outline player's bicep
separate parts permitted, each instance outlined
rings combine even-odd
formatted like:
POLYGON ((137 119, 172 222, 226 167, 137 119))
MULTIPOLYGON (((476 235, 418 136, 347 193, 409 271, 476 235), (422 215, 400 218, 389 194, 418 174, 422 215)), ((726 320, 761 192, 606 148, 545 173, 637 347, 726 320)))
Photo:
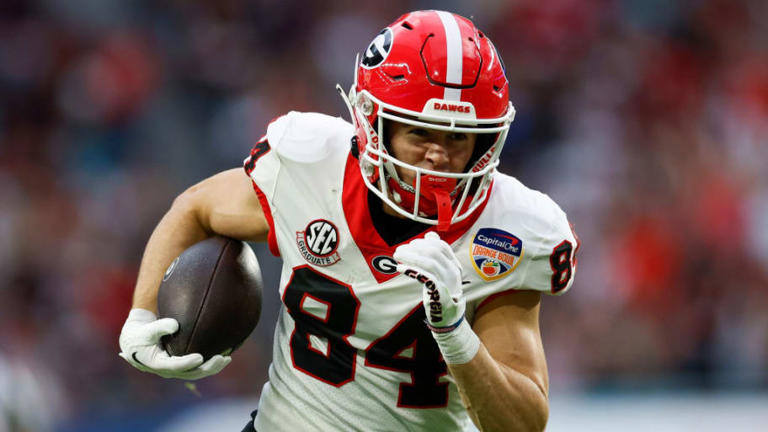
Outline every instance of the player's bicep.
POLYGON ((493 358, 508 367, 513 369, 534 381, 544 394, 548 394, 548 379, 546 362, 539 327, 539 312, 541 295, 538 291, 510 291, 500 296, 496 297, 481 305, 476 313, 473 328, 493 358))
POLYGON ((269 227, 257 196, 253 188, 252 181, 249 177, 243 174, 242 168, 234 168, 212 176, 191 187, 178 197, 174 205, 186 208, 193 213, 203 228, 210 234, 216 234, 249 241, 266 241, 269 227))

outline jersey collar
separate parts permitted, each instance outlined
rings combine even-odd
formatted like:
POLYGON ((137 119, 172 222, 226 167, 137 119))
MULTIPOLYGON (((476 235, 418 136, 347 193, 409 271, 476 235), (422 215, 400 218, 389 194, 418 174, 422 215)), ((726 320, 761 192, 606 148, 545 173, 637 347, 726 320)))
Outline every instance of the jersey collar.
MULTIPOLYGON (((372 220, 368 202, 368 190, 362 178, 358 161, 351 153, 347 159, 344 178, 342 198, 342 205, 347 223, 355 243, 362 253, 371 272, 377 282, 381 283, 395 277, 397 273, 385 273, 377 269, 374 265, 374 261, 380 257, 392 257, 394 251, 399 245, 407 243, 416 238, 422 238, 429 232, 437 232, 437 226, 433 226, 418 234, 392 245, 387 244, 375 228, 372 220)), ((488 202, 493 186, 491 182, 485 200, 475 212, 465 219, 454 224, 446 231, 439 233, 442 239, 451 244, 467 232, 480 216, 488 202)))

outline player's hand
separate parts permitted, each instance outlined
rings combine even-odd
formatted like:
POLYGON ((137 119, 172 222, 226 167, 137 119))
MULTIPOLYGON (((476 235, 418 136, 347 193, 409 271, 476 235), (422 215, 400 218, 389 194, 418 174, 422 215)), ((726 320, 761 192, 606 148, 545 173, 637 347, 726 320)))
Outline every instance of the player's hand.
POLYGON ((119 355, 134 367, 145 372, 153 373, 165 378, 174 378, 186 380, 195 380, 219 373, 231 361, 231 357, 227 356, 215 355, 204 363, 202 354, 195 353, 182 356, 170 356, 159 343, 162 336, 172 334, 178 330, 179 324, 175 319, 169 318, 158 319, 154 313, 144 309, 134 308, 130 312, 120 334, 119 341, 121 351, 119 355))
POLYGON ((396 249, 393 256, 398 262, 397 270, 405 275, 417 280, 423 284, 423 303, 425 308, 428 324, 433 332, 443 333, 454 330, 463 319, 465 311, 465 299, 462 292, 461 266, 450 245, 441 239, 436 232, 428 232, 423 239, 416 239, 396 249))
POLYGON ((464 318, 466 303, 462 288, 461 266, 451 247, 434 232, 430 232, 422 239, 417 239, 397 248, 393 256, 399 263, 396 269, 407 276, 415 279, 423 284, 423 301, 427 318, 427 323, 444 359, 447 364, 465 364, 474 359, 480 349, 480 340, 464 318))

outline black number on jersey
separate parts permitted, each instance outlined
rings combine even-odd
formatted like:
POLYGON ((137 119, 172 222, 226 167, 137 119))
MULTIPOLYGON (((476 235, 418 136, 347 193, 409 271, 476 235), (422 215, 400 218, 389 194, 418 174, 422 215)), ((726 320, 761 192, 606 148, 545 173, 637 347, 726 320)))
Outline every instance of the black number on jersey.
POLYGON ((244 169, 249 176, 255 167, 256 162, 270 150, 270 145, 266 139, 255 144, 250 153, 249 157, 244 164, 244 169))
POLYGON ((420 408, 445 407, 448 401, 448 382, 439 382, 440 377, 447 373, 447 367, 441 356, 439 349, 434 339, 424 324, 425 314, 423 306, 419 304, 395 327, 387 334, 373 343, 369 348, 366 358, 366 365, 379 368, 401 372, 407 372, 411 374, 411 383, 406 382, 400 383, 397 407, 420 408))
MULTIPOLYGON (((323 382, 339 387, 354 379, 356 355, 357 351, 345 338, 354 332, 360 303, 349 286, 317 272, 308 266, 295 268, 292 276, 285 289, 283 301, 295 322, 295 329, 290 339, 293 364, 295 368, 323 382), (308 301, 324 305, 322 316, 307 312, 302 306, 308 301), (322 343, 325 349, 317 348, 322 343)), ((424 324, 425 316, 424 308, 420 303, 388 333, 372 343, 367 350, 365 364, 372 367, 411 373, 411 382, 401 382, 397 406, 412 408, 433 408, 446 406, 448 401, 448 383, 439 381, 447 372, 447 367, 432 336, 424 324)))
POLYGON ((550 257, 550 262, 553 273, 551 280, 552 288, 552 293, 556 293, 566 288, 572 277, 573 273, 572 260, 573 246, 569 241, 565 240, 555 247, 550 257))
POLYGON ((341 386, 354 378, 356 349, 346 341, 346 336, 353 333, 360 303, 349 286, 316 272, 310 267, 299 267, 294 270, 292 277, 285 289, 283 301, 295 322, 295 328, 290 340, 290 345, 294 367, 320 380, 337 387, 341 386), (308 312, 302 307, 307 300, 326 306, 322 317, 308 312))

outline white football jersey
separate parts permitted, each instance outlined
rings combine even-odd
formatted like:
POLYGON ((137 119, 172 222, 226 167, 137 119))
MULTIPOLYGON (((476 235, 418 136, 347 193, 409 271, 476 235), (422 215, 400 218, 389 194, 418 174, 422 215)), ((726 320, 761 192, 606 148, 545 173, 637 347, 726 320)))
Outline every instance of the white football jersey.
MULTIPOLYGON (((367 189, 362 180, 357 160, 349 152, 353 126, 341 119, 320 114, 291 112, 270 124, 266 135, 254 148, 245 163, 270 224, 269 249, 282 257, 283 263, 279 292, 283 303, 276 328, 269 382, 264 386, 255 423, 257 431, 463 431, 469 420, 453 380, 424 321, 421 284, 396 272, 392 254, 398 245, 388 246, 373 228, 368 208, 367 189)), ((512 177, 497 173, 488 199, 480 211, 442 235, 461 262, 469 323, 482 302, 495 294, 522 288, 562 295, 573 282, 577 242, 562 210, 547 195, 528 189, 512 177)))

